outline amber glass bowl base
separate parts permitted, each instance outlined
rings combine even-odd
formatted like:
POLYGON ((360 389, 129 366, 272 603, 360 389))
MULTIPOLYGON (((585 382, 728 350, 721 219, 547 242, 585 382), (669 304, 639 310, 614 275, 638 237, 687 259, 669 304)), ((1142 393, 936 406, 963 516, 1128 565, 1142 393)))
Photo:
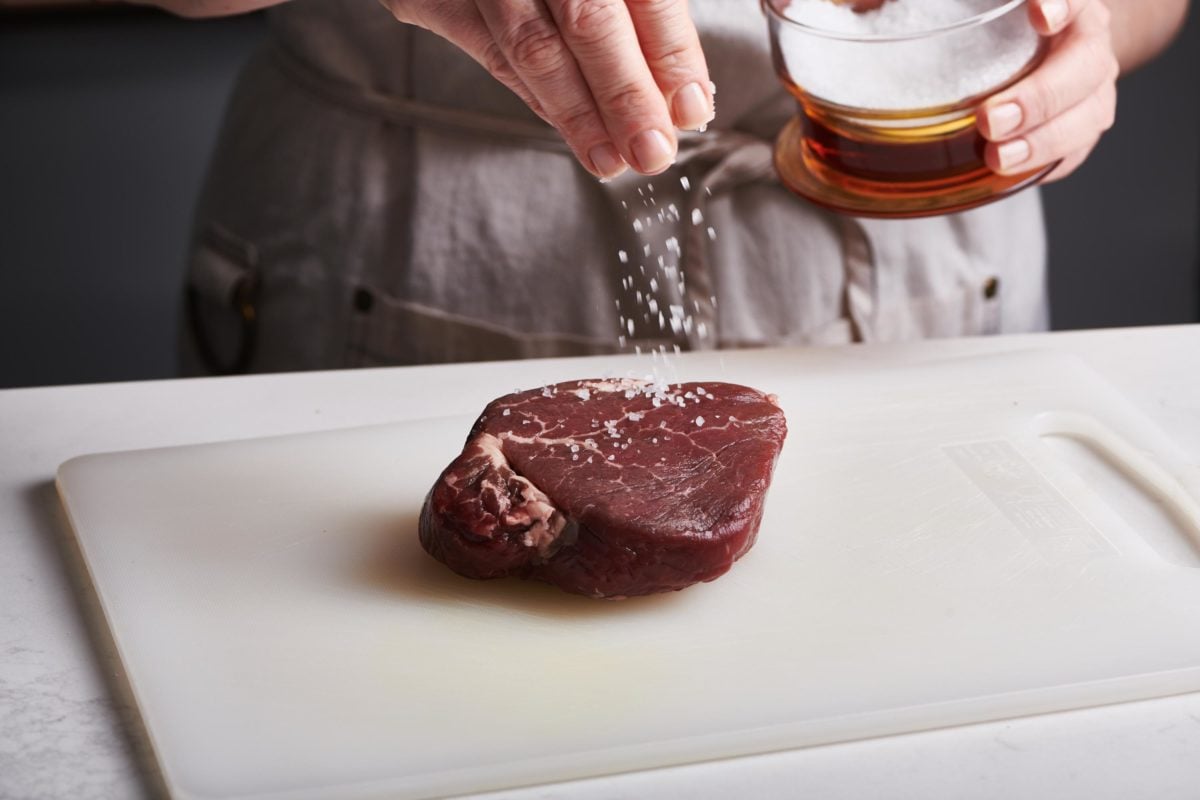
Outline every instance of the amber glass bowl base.
POLYGON ((795 193, 816 204, 835 211, 856 216, 883 218, 909 218, 941 215, 975 208, 1003 198, 1036 183, 1054 168, 1055 164, 1017 175, 999 175, 984 166, 977 170, 929 181, 876 181, 859 178, 833 169, 816 158, 805 143, 801 119, 793 118, 781 133, 775 147, 775 165, 782 182, 795 193))

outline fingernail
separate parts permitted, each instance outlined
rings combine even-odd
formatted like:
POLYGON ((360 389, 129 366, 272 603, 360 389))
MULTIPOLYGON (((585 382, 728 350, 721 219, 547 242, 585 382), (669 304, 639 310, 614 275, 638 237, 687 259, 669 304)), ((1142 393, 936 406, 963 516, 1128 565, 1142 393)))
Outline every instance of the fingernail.
POLYGON ((625 170, 627 166, 616 148, 610 142, 594 146, 588 153, 588 157, 591 161, 595 172, 603 179, 613 178, 625 170))
POLYGON ((675 152, 668 139, 661 131, 650 129, 637 134, 631 142, 630 146, 635 162, 634 167, 640 172, 647 174, 656 174, 666 169, 674 161, 675 152))
POLYGON ((986 115, 990 136, 994 139, 1003 137, 1015 131, 1022 122, 1022 111, 1020 106, 1013 102, 1007 102, 988 109, 986 115))
POLYGON ((1066 22, 1069 14, 1069 9, 1065 0, 1043 0, 1040 7, 1045 22, 1049 30, 1056 31, 1066 22))
POLYGON ((677 126, 683 129, 696 129, 705 125, 713 118, 713 108, 701 85, 693 82, 680 89, 676 94, 673 101, 674 118, 677 126))
POLYGON ((1024 162, 1030 157, 1031 152, 1028 142, 1023 139, 1018 139, 1003 144, 998 147, 997 154, 1002 169, 1008 169, 1024 162))

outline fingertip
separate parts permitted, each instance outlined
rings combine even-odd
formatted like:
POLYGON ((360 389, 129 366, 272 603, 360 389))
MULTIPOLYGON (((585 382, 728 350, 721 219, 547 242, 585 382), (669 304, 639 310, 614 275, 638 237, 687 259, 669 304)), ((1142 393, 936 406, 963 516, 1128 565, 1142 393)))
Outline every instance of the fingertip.
POLYGON ((985 162, 990 169, 998 174, 1007 175, 1016 174, 1028 169, 1028 163, 1032 155, 1032 150, 1029 142, 1024 139, 1015 139, 1001 143, 989 143, 985 149, 984 158, 985 162))
POLYGON ((591 148, 588 152, 587 158, 591 163, 585 165, 591 173, 602 181, 612 180, 627 170, 629 165, 611 143, 605 142, 591 148))
POLYGON ((1024 113, 1019 103, 1009 98, 992 98, 977 113, 977 128, 985 139, 994 142, 1000 141, 1018 131, 1024 121, 1024 113))
POLYGON ((712 121, 715 115, 715 105, 711 94, 707 92, 699 82, 691 82, 677 91, 671 103, 673 121, 678 128, 686 130, 700 130, 712 121))
POLYGON ((1061 31, 1070 20, 1072 8, 1066 0, 1040 0, 1034 6, 1032 15, 1035 28, 1043 35, 1053 35, 1061 31))
POLYGON ((632 158, 631 166, 640 173, 647 175, 655 175, 664 171, 674 163, 677 151, 677 143, 674 138, 657 129, 649 129, 634 135, 629 147, 632 158))

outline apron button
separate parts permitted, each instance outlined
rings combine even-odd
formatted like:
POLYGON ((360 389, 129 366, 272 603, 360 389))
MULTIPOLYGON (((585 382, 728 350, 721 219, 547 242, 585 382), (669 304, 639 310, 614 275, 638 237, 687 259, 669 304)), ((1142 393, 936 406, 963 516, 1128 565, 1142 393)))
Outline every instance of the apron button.
POLYGON ((363 313, 368 313, 371 309, 373 305, 373 294, 367 289, 359 287, 355 291, 353 297, 353 304, 355 309, 363 313))
POLYGON ((1000 283, 997 277, 992 276, 987 279, 983 286, 983 297, 988 300, 992 300, 998 295, 999 291, 1000 283))

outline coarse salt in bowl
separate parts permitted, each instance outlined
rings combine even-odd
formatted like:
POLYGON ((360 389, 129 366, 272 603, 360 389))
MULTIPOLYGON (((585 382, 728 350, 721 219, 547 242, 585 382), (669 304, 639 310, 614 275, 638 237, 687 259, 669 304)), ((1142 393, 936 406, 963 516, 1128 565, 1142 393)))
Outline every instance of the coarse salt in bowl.
POLYGON ((1042 54, 1042 40, 1029 21, 1027 0, 887 0, 878 9, 860 13, 830 0, 764 0, 777 70, 794 92, 834 105, 872 111, 894 112, 949 108, 982 99, 1008 83, 1032 66, 1042 54))

